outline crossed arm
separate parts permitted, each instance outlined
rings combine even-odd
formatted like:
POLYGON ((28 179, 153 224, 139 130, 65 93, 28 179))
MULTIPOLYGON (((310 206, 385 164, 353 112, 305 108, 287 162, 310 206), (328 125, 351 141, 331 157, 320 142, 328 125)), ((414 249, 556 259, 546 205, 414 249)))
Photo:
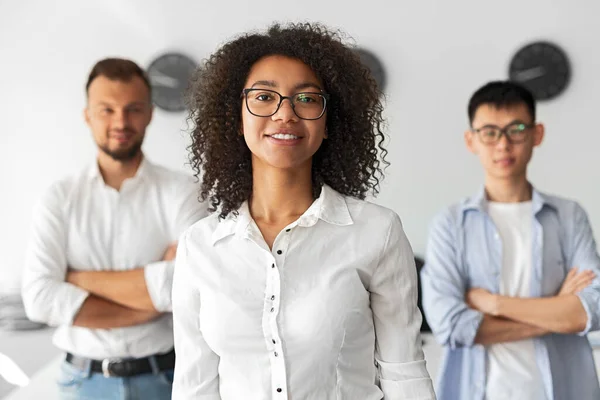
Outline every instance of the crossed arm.
POLYGON ((156 311, 145 311, 132 309, 118 304, 95 295, 91 294, 85 300, 75 317, 72 324, 74 326, 83 327, 93 329, 106 329, 133 326, 147 322, 161 315, 156 311))
POLYGON ((455 209, 449 209, 435 219, 431 229, 427 249, 426 264, 421 273, 423 293, 423 306, 433 332, 440 343, 452 349, 477 344, 489 345, 495 343, 514 341, 540 336, 550 333, 577 333, 582 334, 600 328, 600 281, 596 276, 600 277, 600 263, 590 226, 584 211, 579 206, 573 205, 573 217, 569 220, 568 263, 594 272, 579 272, 574 268, 570 271, 557 295, 543 298, 512 298, 492 294, 480 288, 469 288, 464 267, 457 256, 457 226, 460 222, 455 209))
MULTIPOLYGON (((65 207, 70 191, 69 186, 62 181, 51 186, 44 194, 34 209, 31 230, 22 283, 22 296, 28 317, 32 320, 42 322, 51 326, 72 325, 91 328, 106 329, 137 325, 153 319, 161 314, 155 307, 162 311, 169 311, 171 306, 170 297, 158 294, 171 290, 170 279, 158 279, 172 273, 173 263, 157 263, 129 271, 69 271, 67 255, 68 217, 65 207), (153 277, 151 286, 146 286, 146 277, 153 277)), ((186 180, 172 186, 173 206, 169 209, 176 210, 172 216, 175 233, 179 233, 207 214, 206 206, 198 202, 196 184, 186 180)), ((172 244, 163 255, 163 262, 175 259, 176 244, 172 244)))
POLYGON ((577 268, 572 268, 565 279, 558 295, 545 298, 520 298, 497 295, 480 288, 475 288, 468 291, 466 297, 467 306, 485 314, 475 337, 475 343, 486 345, 527 339, 551 333, 576 333, 584 330, 587 322, 587 316, 582 304, 576 294, 591 284, 595 277, 594 273, 589 270, 578 272, 577 268))
MULTIPOLYGON (((149 321, 157 317, 161 314, 154 306, 145 282, 144 268, 137 268, 129 271, 68 271, 66 281, 90 293, 74 318, 73 325, 82 327, 103 329, 138 325, 149 321)), ((170 261, 174 259, 177 245, 173 244, 168 248, 163 257, 163 261, 170 261)))

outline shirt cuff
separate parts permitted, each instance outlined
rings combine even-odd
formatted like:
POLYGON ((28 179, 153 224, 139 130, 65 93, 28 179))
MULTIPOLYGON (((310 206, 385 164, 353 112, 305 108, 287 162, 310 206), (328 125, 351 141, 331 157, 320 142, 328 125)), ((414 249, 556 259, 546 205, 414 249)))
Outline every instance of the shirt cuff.
POLYGON ((405 400, 435 400, 436 398, 432 381, 427 370, 425 360, 401 363, 390 363, 377 360, 379 366, 380 378, 380 387, 386 400, 405 400))
POLYGON ((476 336, 483 319, 483 313, 470 309, 466 309, 460 316, 459 321, 455 328, 454 332, 452 333, 450 343, 449 342, 450 348, 455 349, 461 347, 470 347, 474 345, 476 336))
POLYGON ((171 300, 174 266, 174 261, 161 261, 146 265, 144 269, 144 275, 147 288, 149 294, 154 307, 158 312, 172 312, 172 300, 171 300))
POLYGON ((79 312, 85 300, 89 297, 90 293, 85 290, 74 285, 68 284, 70 286, 68 290, 65 290, 63 294, 66 295, 67 300, 64 303, 64 308, 60 314, 48 321, 48 325, 53 326, 69 325, 72 326, 75 318, 79 312))
POLYGON ((591 331, 595 329, 598 325, 597 317, 599 312, 599 305, 597 300, 598 296, 594 293, 585 290, 576 294, 579 299, 584 309, 587 316, 587 320, 586 325, 583 331, 579 332, 578 335, 583 336, 587 335, 591 331))

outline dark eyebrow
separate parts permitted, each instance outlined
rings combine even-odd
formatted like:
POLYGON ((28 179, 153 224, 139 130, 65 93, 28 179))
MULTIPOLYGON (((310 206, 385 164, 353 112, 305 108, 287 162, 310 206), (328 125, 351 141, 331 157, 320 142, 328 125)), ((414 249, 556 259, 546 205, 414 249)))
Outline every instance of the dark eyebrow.
POLYGON ((258 85, 272 87, 274 88, 278 86, 277 85, 275 81, 271 81, 262 80, 258 81, 257 81, 252 84, 251 88, 253 88, 258 85))
MULTIPOLYGON (((303 82, 299 84, 297 84, 294 88, 294 90, 300 90, 308 88, 314 88, 318 90, 318 91, 322 91, 322 89, 318 84, 311 82, 303 82)), ((265 86, 273 88, 277 88, 278 84, 274 81, 262 80, 258 81, 257 81, 250 87, 253 88, 258 85, 263 86, 265 86)))
POLYGON ((322 88, 317 84, 310 82, 305 82, 295 86, 295 90, 300 90, 310 88, 314 88, 318 90, 318 91, 322 91, 322 88))

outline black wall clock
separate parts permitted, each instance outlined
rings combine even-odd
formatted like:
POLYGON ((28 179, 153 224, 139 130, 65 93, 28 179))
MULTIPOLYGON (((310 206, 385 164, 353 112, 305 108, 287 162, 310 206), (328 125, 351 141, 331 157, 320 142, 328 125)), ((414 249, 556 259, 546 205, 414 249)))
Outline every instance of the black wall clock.
POLYGON ((355 50, 359 55, 362 63, 369 69, 371 73, 378 85, 380 91, 383 92, 385 91, 387 81, 386 72, 382 63, 376 55, 370 51, 363 48, 358 48, 355 50))
POLYGON ((189 57, 180 53, 171 52, 161 55, 152 61, 147 71, 151 84, 153 93, 152 97, 155 105, 160 108, 167 111, 176 112, 184 111, 186 109, 184 95, 188 85, 189 80, 196 69, 197 63, 189 57))
POLYGON ((540 41, 531 43, 518 50, 511 60, 509 68, 509 79, 519 83, 529 89, 537 100, 547 100, 555 98, 563 92, 567 87, 569 83, 571 75, 570 63, 566 54, 562 49, 553 43, 540 41))

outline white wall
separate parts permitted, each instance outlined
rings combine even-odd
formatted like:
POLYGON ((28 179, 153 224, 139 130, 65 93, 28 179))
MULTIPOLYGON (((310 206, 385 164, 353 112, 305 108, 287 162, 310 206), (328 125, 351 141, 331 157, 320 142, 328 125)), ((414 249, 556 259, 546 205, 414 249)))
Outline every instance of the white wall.
MULTIPOLYGON (((540 119, 547 123, 547 140, 535 155, 531 171, 532 180, 542 189, 578 199, 588 211, 595 229, 600 233, 600 171, 597 155, 600 140, 595 118, 600 106, 600 55, 598 51, 600 3, 596 0, 510 0, 487 2, 477 0, 361 1, 351 5, 349 1, 306 0, 302 2, 229 0, 225 1, 174 0, 149 2, 144 0, 62 1, 33 0, 18 2, 0 1, 0 290, 18 286, 32 206, 44 187, 59 177, 81 167, 94 158, 95 148, 81 115, 85 100, 83 87, 90 68, 99 59, 108 56, 130 57, 145 66, 161 51, 182 50, 201 60, 218 45, 240 31, 262 27, 274 20, 317 20, 346 31, 360 44, 378 53, 389 71, 388 101, 390 168, 378 202, 398 211, 417 254, 424 251, 428 221, 441 207, 475 191, 482 178, 476 159, 467 153, 462 142, 462 133, 467 126, 466 103, 472 91, 488 80, 505 78, 509 58, 518 47, 534 39, 551 39, 565 48, 572 58, 574 76, 567 93, 555 101, 540 105, 540 119)), ((158 110, 150 128, 145 146, 146 154, 155 161, 174 168, 185 169, 184 114, 167 114, 158 110)))

